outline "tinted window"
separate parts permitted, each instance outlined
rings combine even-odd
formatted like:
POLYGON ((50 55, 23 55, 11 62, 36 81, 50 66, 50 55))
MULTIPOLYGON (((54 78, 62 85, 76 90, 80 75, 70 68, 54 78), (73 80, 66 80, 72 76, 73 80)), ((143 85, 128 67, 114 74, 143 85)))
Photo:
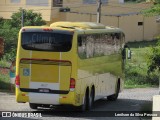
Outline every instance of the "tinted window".
POLYGON ((102 56, 109 55, 113 54, 118 53, 121 47, 121 37, 120 33, 108 33, 106 34, 98 34, 82 35, 78 37, 78 53, 80 58, 83 59, 89 58, 102 56))
POLYGON ((22 35, 22 47, 27 50, 31 50, 44 51, 63 52, 66 52, 70 50, 72 46, 72 39, 73 35, 69 34, 56 33, 50 32, 23 32, 22 35))

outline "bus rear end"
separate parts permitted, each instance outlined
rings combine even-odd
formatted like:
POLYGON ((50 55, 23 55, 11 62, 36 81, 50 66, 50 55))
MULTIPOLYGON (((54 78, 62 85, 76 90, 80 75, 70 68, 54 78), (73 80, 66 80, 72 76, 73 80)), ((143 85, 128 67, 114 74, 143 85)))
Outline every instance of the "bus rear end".
POLYGON ((74 32, 65 30, 57 30, 50 28, 42 28, 38 27, 32 28, 24 27, 19 34, 19 38, 17 54, 16 87, 16 98, 17 102, 29 102, 31 107, 32 108, 36 108, 40 105, 49 105, 70 104, 74 105, 74 95, 75 81, 75 77, 72 70, 76 57, 74 57, 75 50, 73 44, 73 38, 74 32))

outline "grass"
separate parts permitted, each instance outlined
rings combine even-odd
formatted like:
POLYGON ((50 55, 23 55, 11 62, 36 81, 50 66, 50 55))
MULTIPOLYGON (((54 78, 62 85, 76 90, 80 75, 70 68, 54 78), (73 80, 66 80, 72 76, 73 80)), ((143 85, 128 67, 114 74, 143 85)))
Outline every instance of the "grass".
POLYGON ((4 74, 0 73, 0 91, 3 89, 9 90, 10 88, 10 81, 9 74, 4 74))
POLYGON ((154 40, 150 41, 140 41, 132 42, 128 42, 127 45, 131 48, 143 48, 150 47, 154 46, 155 47, 158 41, 157 40, 154 40))
POLYGON ((1 60, 0 63, 0 91, 6 90, 10 90, 10 83, 9 70, 10 63, 5 60, 1 60))
POLYGON ((132 53, 132 57, 131 60, 127 60, 125 68, 125 73, 126 77, 125 84, 125 88, 138 88, 153 87, 157 87, 159 84, 159 77, 158 73, 154 73, 150 75, 147 74, 148 69, 147 62, 147 58, 150 53, 150 49, 151 47, 155 47, 157 42, 156 40, 152 41, 149 41, 133 42, 128 43, 128 45, 131 49, 132 53))
POLYGON ((123 87, 125 87, 125 89, 129 89, 138 88, 147 88, 152 87, 153 88, 157 88, 157 86, 155 85, 146 84, 140 85, 136 84, 132 85, 134 84, 129 85, 131 84, 127 84, 123 87))

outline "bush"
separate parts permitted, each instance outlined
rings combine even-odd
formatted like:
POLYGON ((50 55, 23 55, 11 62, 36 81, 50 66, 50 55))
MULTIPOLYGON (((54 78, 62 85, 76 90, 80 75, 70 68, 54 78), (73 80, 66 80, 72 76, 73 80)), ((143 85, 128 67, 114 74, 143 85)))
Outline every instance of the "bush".
POLYGON ((9 72, 9 68, 11 63, 10 63, 3 59, 1 59, 0 64, 0 90, 5 89, 5 90, 9 90, 10 88, 10 81, 9 72))
POLYGON ((1 74, 0 72, 0 90, 5 89, 9 90, 10 88, 10 81, 9 74, 1 74))
POLYGON ((9 68, 10 67, 10 63, 3 59, 0 61, 0 67, 3 68, 9 68))
MULTIPOLYGON (((157 68, 154 72, 150 72, 150 74, 148 74, 149 67, 147 66, 151 65, 148 63, 153 63, 148 61, 153 60, 148 58, 155 58, 155 52, 153 55, 153 46, 158 49, 160 47, 156 47, 156 41, 144 42, 144 41, 142 42, 136 42, 130 43, 127 45, 131 47, 132 54, 132 58, 131 60, 127 60, 125 68, 125 86, 134 86, 138 85, 145 86, 158 86, 159 84, 159 80, 160 76, 157 68)), ((158 58, 158 61, 160 61, 160 58, 158 58)), ((156 59, 157 61, 157 56, 156 59)))

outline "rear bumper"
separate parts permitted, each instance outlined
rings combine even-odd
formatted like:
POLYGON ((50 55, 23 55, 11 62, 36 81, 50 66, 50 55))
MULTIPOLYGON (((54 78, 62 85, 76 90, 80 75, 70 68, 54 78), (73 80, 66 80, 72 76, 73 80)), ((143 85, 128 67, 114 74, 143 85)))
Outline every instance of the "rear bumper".
POLYGON ((31 103, 44 104, 57 105, 61 105, 65 104, 70 105, 77 106, 76 102, 75 101, 75 92, 73 91, 69 91, 68 94, 60 94, 56 93, 56 94, 51 93, 53 94, 44 93, 28 92, 23 92, 18 88, 16 88, 16 101, 19 103, 23 103, 27 102, 31 103), (34 95, 34 99, 33 97, 34 95))
MULTIPOLYGON (((70 91, 58 90, 49 90, 49 94, 68 94, 69 92, 70 91)), ((20 91, 25 92, 29 92, 38 93, 42 93, 44 92, 39 92, 39 89, 30 89, 24 88, 20 88, 20 91)))

